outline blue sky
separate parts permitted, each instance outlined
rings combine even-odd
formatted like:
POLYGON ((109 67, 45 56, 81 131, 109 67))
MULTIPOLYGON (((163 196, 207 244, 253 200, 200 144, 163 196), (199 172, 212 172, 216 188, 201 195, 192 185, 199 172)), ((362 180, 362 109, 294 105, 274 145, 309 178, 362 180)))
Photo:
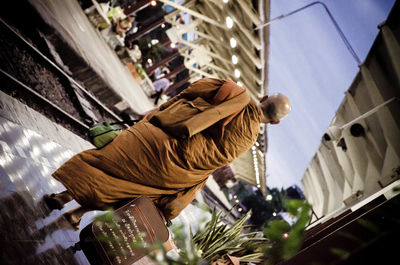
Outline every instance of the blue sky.
MULTIPOLYGON (((353 58, 340 38, 326 12, 320 5, 315 5, 291 16, 271 24, 269 59, 269 75, 268 94, 279 92, 286 94, 290 98, 292 105, 292 112, 289 116, 282 120, 280 125, 268 125, 267 175, 267 184, 270 188, 275 187, 287 187, 297 183, 301 188, 301 179, 308 165, 319 147, 323 133, 331 122, 340 104, 344 97, 344 93, 350 86, 359 69, 357 63, 353 58)), ((385 20, 395 0, 322 0, 327 6, 358 56, 363 62, 379 30, 376 26, 385 20)), ((271 0, 271 18, 287 13, 313 2, 309 0, 271 0)))

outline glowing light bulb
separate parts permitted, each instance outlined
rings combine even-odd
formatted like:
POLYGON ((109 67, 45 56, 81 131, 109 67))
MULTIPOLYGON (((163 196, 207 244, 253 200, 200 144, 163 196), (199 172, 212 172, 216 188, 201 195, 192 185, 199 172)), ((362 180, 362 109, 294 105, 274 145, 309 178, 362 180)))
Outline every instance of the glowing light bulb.
POLYGON ((231 37, 233 38, 230 38, 230 45, 233 49, 234 48, 237 46, 237 42, 235 38, 231 37))
POLYGON ((226 19, 226 25, 230 30, 233 26, 233 21, 231 17, 227 16, 226 19))
POLYGON ((238 62, 238 57, 236 55, 232 55, 232 62, 235 66, 238 62))
POLYGON ((236 78, 240 78, 241 74, 239 70, 237 69, 235 69, 234 72, 234 74, 236 78))

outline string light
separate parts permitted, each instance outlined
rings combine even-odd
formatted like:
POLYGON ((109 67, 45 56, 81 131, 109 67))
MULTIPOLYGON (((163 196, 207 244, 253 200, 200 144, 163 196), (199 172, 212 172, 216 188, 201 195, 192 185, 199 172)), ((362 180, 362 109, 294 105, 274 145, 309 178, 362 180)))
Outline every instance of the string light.
POLYGON ((237 69, 235 69, 234 72, 234 74, 236 78, 240 78, 241 74, 239 70, 237 69))
POLYGON ((232 55, 232 62, 235 66, 238 62, 238 57, 236 55, 232 55))
POLYGON ((230 30, 233 26, 233 21, 231 17, 227 16, 226 19, 226 25, 230 30))
POLYGON ((230 44, 231 48, 235 48, 237 46, 237 42, 235 38, 231 37, 230 40, 230 44))

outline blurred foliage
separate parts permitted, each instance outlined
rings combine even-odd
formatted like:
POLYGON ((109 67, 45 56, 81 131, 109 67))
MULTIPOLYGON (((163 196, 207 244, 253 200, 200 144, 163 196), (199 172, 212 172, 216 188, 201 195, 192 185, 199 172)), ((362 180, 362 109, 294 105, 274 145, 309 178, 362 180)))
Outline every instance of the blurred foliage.
MULTIPOLYGON (((287 222, 283 220, 274 220, 265 224, 263 231, 259 231, 251 232, 251 225, 246 224, 251 214, 250 210, 243 216, 232 224, 224 223, 225 217, 222 212, 217 212, 213 209, 210 220, 201 225, 197 232, 193 235, 191 229, 188 234, 183 226, 177 226, 173 228, 174 242, 178 248, 177 252, 171 251, 167 252, 164 246, 160 241, 150 245, 143 242, 138 241, 132 246, 141 249, 158 264, 163 265, 196 265, 211 264, 217 260, 228 261, 227 255, 240 258, 240 264, 256 263, 259 264, 275 264, 280 261, 288 259, 297 253, 300 248, 304 234, 305 228, 310 219, 310 206, 306 201, 298 200, 286 200, 285 206, 293 221, 291 225, 287 222), (284 237, 286 232, 289 237, 284 237)), ((105 222, 114 223, 115 213, 111 210, 104 214, 95 218, 95 222, 105 222)), ((102 238, 99 240, 112 240, 113 242, 118 239, 102 238)))
POLYGON ((339 248, 331 248, 330 251, 334 254, 342 258, 345 258, 350 254, 349 251, 339 248))
POLYGON ((250 217, 249 222, 253 225, 255 229, 261 229, 266 222, 282 218, 277 214, 286 211, 285 201, 294 199, 297 200, 304 200, 304 196, 301 190, 296 185, 285 189, 272 188, 267 190, 267 194, 271 196, 271 200, 267 200, 260 190, 254 190, 254 187, 243 182, 239 181, 229 192, 236 197, 231 197, 231 201, 238 199, 240 203, 239 204, 246 212, 252 209, 252 213, 250 217))
POLYGON ((172 251, 167 252, 165 247, 162 242, 156 242, 152 245, 148 245, 141 243, 134 244, 133 247, 139 247, 143 249, 145 254, 159 265, 204 265, 209 264, 201 257, 202 251, 194 244, 191 233, 189 237, 183 228, 184 227, 180 226, 173 229, 174 238, 174 242, 179 246, 177 253, 172 251))
POLYGON ((160 61, 165 55, 168 52, 164 46, 160 43, 153 44, 151 43, 152 39, 150 37, 146 37, 146 38, 141 39, 139 43, 140 50, 142 51, 142 61, 146 63, 147 59, 151 59, 154 63, 160 61))
POLYGON ((143 67, 141 66, 143 65, 137 64, 135 68, 136 70, 136 71, 142 80, 144 80, 146 77, 146 73, 143 67))
POLYGON ((110 226, 111 229, 116 229, 117 227, 116 222, 114 222, 119 220, 119 217, 117 216, 112 208, 108 208, 105 213, 101 215, 96 216, 93 218, 93 222, 96 223, 104 223, 110 226))
POLYGON ((306 201, 300 200, 287 200, 285 203, 286 210, 290 215, 293 221, 292 225, 283 220, 275 220, 268 222, 266 226, 263 230, 265 237, 270 240, 270 245, 264 247, 264 252, 267 259, 266 264, 275 264, 283 260, 286 260, 294 256, 300 249, 304 235, 306 226, 309 222, 311 217, 310 212, 311 206, 306 201))

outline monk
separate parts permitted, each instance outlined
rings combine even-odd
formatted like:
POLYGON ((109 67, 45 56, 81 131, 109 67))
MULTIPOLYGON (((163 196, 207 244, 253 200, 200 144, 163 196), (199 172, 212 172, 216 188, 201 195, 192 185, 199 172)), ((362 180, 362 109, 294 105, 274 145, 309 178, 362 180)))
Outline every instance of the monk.
POLYGON ((99 150, 93 149, 84 151, 74 156, 54 172, 52 176, 63 184, 67 190, 57 194, 45 195, 44 199, 50 209, 60 209, 68 202, 74 199, 82 206, 65 214, 66 218, 75 229, 79 229, 79 222, 85 212, 97 209, 103 210, 125 200, 145 196, 150 197, 168 221, 174 218, 195 198, 197 192, 203 188, 209 176, 218 168, 230 163, 254 144, 259 133, 260 123, 278 124, 290 111, 290 103, 287 97, 281 94, 263 97, 259 103, 251 101, 247 92, 231 80, 224 80, 205 78, 193 83, 185 90, 145 116, 141 121, 127 129, 115 138, 110 144, 99 150))

